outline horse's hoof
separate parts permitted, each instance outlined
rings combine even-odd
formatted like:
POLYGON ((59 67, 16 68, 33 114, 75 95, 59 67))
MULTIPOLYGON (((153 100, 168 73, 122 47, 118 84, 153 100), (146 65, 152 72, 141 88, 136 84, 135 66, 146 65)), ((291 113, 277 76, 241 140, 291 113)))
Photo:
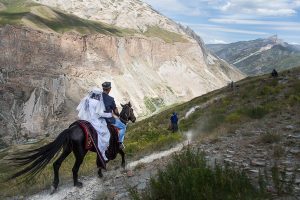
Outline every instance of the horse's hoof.
POLYGON ((103 178, 103 176, 102 172, 100 173, 98 173, 98 177, 101 178, 103 178))
POLYGON ((56 192, 57 188, 53 186, 51 186, 51 188, 50 195, 54 194, 56 192))
POLYGON ((126 166, 124 162, 123 164, 122 162, 121 166, 125 171, 126 166))
POLYGON ((76 182, 75 184, 74 182, 74 186, 80 188, 84 187, 82 186, 84 185, 80 182, 76 182))

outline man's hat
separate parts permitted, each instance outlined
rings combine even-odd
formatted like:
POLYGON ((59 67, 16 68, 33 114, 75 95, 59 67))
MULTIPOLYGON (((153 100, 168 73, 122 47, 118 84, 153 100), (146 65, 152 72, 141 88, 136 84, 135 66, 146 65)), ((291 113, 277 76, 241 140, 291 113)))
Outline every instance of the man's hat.
POLYGON ((110 89, 111 87, 111 82, 105 82, 103 83, 102 84, 102 88, 105 89, 110 89))

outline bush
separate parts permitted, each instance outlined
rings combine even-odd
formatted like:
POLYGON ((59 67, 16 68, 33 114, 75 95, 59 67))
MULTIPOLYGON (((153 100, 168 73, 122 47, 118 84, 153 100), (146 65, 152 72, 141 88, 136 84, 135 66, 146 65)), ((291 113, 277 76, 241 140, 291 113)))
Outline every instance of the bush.
POLYGON ((275 158, 280 158, 284 156, 285 151, 284 147, 280 145, 275 145, 277 146, 274 146, 273 150, 273 154, 275 158))
POLYGON ((218 165, 211 169, 207 164, 203 153, 194 153, 189 149, 179 155, 174 156, 173 160, 167 167, 165 171, 159 171, 157 178, 152 178, 148 187, 145 192, 139 194, 133 189, 129 190, 133 199, 181 199, 195 199, 216 200, 220 199, 224 200, 229 199, 259 199, 263 194, 259 192, 251 183, 247 176, 242 171, 236 170, 228 166, 224 168, 218 165))
POLYGON ((280 140, 281 142, 281 135, 277 134, 279 133, 268 132, 268 133, 261 135, 260 140, 263 143, 270 143, 270 144, 279 142, 280 140))
POLYGON ((292 96, 291 94, 288 98, 288 103, 293 106, 294 105, 298 103, 299 105, 300 101, 300 96, 292 94, 292 96))
POLYGON ((226 117, 222 114, 216 114, 206 117, 208 118, 206 122, 206 123, 203 124, 202 131, 206 132, 208 133, 212 131, 218 127, 224 122, 225 118, 226 117))
POLYGON ((259 92, 259 95, 263 96, 272 95, 278 93, 280 91, 279 88, 275 87, 268 86, 264 86, 259 92))
POLYGON ((230 113, 227 117, 226 115, 225 121, 229 123, 236 123, 241 122, 241 117, 242 117, 240 113, 234 112, 232 113, 230 113))
POLYGON ((268 112, 268 109, 266 107, 260 106, 253 106, 255 107, 245 108, 239 111, 243 114, 253 119, 260 119, 265 116, 268 112))

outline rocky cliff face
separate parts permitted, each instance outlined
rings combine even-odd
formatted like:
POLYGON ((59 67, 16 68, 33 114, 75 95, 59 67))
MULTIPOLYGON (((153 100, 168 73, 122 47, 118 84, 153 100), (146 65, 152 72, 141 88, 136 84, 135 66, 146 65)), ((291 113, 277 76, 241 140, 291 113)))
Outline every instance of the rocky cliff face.
POLYGON ((1 108, 0 119, 1 127, 0 132, 2 143, 10 143, 16 139, 36 137, 37 135, 56 134, 64 128, 71 122, 76 119, 75 109, 81 98, 93 87, 100 86, 103 81, 112 81, 112 94, 118 103, 123 103, 127 101, 131 101, 137 114, 141 116, 151 113, 159 107, 187 100, 223 86, 231 80, 237 80, 243 77, 239 72, 211 56, 208 57, 209 63, 205 62, 203 51, 197 42, 167 43, 158 38, 134 37, 118 37, 98 34, 83 36, 73 33, 64 34, 46 33, 30 29, 6 25, 0 29, 0 61, 1 71, 0 75, 1 87, 0 93, 1 97, 0 104, 1 108))

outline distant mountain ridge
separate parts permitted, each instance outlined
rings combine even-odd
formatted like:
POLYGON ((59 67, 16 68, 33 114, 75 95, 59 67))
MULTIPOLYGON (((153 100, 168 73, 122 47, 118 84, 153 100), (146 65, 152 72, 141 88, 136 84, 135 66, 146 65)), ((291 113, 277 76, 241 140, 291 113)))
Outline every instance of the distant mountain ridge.
POLYGON ((289 44, 280 39, 275 35, 265 39, 259 39, 248 41, 243 41, 227 44, 209 44, 205 46, 209 49, 219 57, 223 59, 232 64, 242 71, 248 75, 255 75, 259 74, 268 73, 272 71, 272 69, 282 70, 300 66, 300 50, 299 46, 289 44))

